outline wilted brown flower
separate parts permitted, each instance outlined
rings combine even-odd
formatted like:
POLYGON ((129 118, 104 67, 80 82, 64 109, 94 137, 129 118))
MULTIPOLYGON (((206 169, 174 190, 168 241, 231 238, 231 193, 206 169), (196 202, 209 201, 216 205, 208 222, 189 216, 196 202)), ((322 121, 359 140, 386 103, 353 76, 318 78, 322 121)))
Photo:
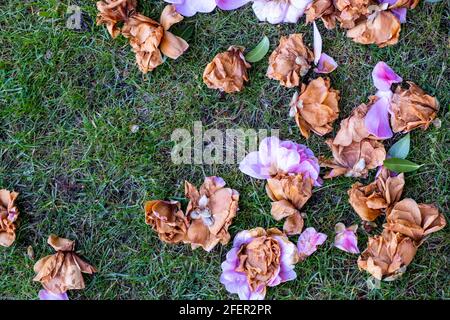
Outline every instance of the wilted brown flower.
POLYGON ((306 17, 306 22, 308 23, 320 18, 321 18, 324 24, 327 29, 333 29, 336 24, 336 13, 337 11, 334 5, 333 0, 313 0, 308 6, 305 11, 306 17))
POLYGON ((405 182, 403 173, 396 176, 392 176, 390 171, 383 167, 375 181, 366 186, 358 182, 352 185, 352 188, 348 192, 350 204, 363 221, 373 221, 387 209, 391 205, 400 200, 405 182))
POLYGON ((396 16, 389 11, 378 9, 373 13, 369 15, 369 16, 347 31, 347 37, 352 38, 355 42, 363 44, 375 44, 381 48, 390 45, 396 44, 398 41, 401 28, 400 22, 396 16))
POLYGON ((188 219, 184 214, 181 209, 180 203, 176 201, 171 201, 153 200, 145 203, 145 222, 153 228, 157 232, 160 239, 167 243, 177 243, 185 240, 189 223, 188 219))
POLYGON ((422 89, 412 82, 408 82, 409 86, 409 89, 404 89, 398 86, 391 100, 391 124, 394 132, 403 132, 405 133, 417 128, 421 128, 423 130, 427 129, 430 124, 436 117, 437 112, 439 109, 439 105, 437 99, 425 93, 422 89))
POLYGON ((281 37, 279 46, 273 51, 269 58, 269 66, 267 71, 267 75, 270 79, 274 79, 280 81, 281 85, 291 88, 299 85, 302 77, 309 71, 311 64, 314 59, 314 54, 308 47, 304 45, 302 34, 293 34, 281 37))
POLYGON ((385 148, 381 142, 365 138, 359 142, 353 142, 347 146, 336 145, 332 143, 332 138, 325 141, 330 148, 334 159, 332 160, 321 158, 320 161, 321 166, 333 168, 332 170, 323 177, 327 179, 336 177, 342 175, 353 177, 366 177, 369 169, 373 169, 383 164, 386 154, 385 148))
POLYGON ((225 182, 222 178, 213 176, 214 177, 207 177, 199 190, 189 182, 185 181, 185 192, 186 196, 190 201, 186 210, 186 215, 192 220, 186 236, 185 243, 191 243, 193 250, 201 246, 207 251, 212 250, 218 243, 227 244, 231 238, 228 229, 232 222, 232 220, 236 215, 238 209, 239 193, 231 188, 225 188, 225 182))
POLYGON ((374 96, 370 96, 368 104, 362 104, 354 109, 349 117, 342 120, 340 124, 340 128, 335 137, 333 141, 333 145, 348 146, 354 142, 359 142, 366 138, 375 139, 377 138, 371 135, 370 135, 366 128, 365 123, 365 117, 368 111, 372 105, 378 98, 374 96))
POLYGON ((382 234, 374 237, 369 237, 368 246, 358 259, 358 267, 367 271, 375 278, 379 280, 392 280, 402 275, 415 256, 417 248, 412 239, 388 230, 384 230, 382 234))
POLYGON ((304 205, 308 201, 312 194, 313 180, 310 178, 304 178, 302 174, 298 174, 294 175, 278 175, 267 180, 266 191, 269 197, 273 201, 271 212, 272 216, 278 221, 284 218, 297 213, 304 205))
POLYGON ((247 69, 249 69, 251 66, 245 59, 243 54, 244 48, 237 46, 231 46, 227 51, 217 54, 211 62, 206 67, 203 74, 203 81, 210 89, 218 89, 227 93, 239 92, 243 89, 244 83, 249 81, 247 69))
POLYGON ((122 32, 118 26, 119 23, 126 21, 130 17, 136 13, 137 0, 103 0, 97 2, 96 5, 99 12, 97 16, 97 25, 106 25, 108 31, 114 39, 122 32))
POLYGON ((189 46, 186 41, 179 37, 172 34, 167 30, 174 24, 184 19, 183 16, 177 13, 173 5, 167 5, 161 14, 159 23, 139 13, 135 14, 126 20, 122 29, 122 34, 129 39, 132 48, 136 55, 136 60, 141 72, 146 73, 153 70, 163 62, 162 55, 163 54, 172 59, 176 59, 180 56, 187 50, 189 46))
POLYGON ((82 274, 83 273, 93 274, 96 270, 96 269, 84 261, 74 252, 75 242, 67 239, 61 238, 55 235, 50 235, 47 242, 51 246, 57 251, 55 254, 46 256, 38 261, 34 266, 34 270, 37 274, 33 280, 41 282, 41 283, 45 289, 59 295, 69 290, 86 288, 82 274))
POLYGON ((15 201, 19 194, 16 192, 11 192, 5 189, 1 189, 0 192, 0 245, 5 247, 9 247, 15 240, 16 236, 15 232, 16 228, 15 223, 19 214, 18 210, 15 206, 15 201))
POLYGON ((339 91, 332 88, 330 88, 330 82, 329 78, 324 78, 320 77, 310 82, 307 86, 302 84, 300 96, 296 93, 293 97, 290 105, 291 107, 290 115, 294 116, 301 133, 304 137, 309 138, 310 132, 311 130, 320 136, 322 136, 332 131, 332 124, 338 117, 339 111, 338 102, 340 98, 339 95, 339 91))
POLYGON ((383 226, 388 230, 400 233, 414 240, 418 245, 427 236, 432 233, 440 230, 445 227, 446 223, 444 215, 440 214, 438 210, 434 205, 426 204, 418 204, 412 199, 407 198, 399 202, 397 202, 393 208, 387 212, 387 223, 383 226))
POLYGON ((337 16, 338 22, 339 20, 341 28, 349 29, 354 27, 356 22, 365 17, 369 14, 369 7, 377 2, 370 0, 334 0, 335 6, 338 11, 337 16))
POLYGON ((277 284, 288 280, 292 280, 292 277, 288 277, 287 272, 292 273, 293 266, 298 262, 298 252, 295 245, 289 241, 289 239, 282 232, 275 228, 270 229, 266 231, 260 227, 246 231, 246 237, 251 240, 240 247, 237 255, 239 260, 239 264, 235 271, 245 273, 247 277, 248 284, 253 292, 261 292, 261 296, 265 296, 266 287, 272 281, 276 281, 277 284), (279 272, 282 264, 286 270, 284 274, 279 272))

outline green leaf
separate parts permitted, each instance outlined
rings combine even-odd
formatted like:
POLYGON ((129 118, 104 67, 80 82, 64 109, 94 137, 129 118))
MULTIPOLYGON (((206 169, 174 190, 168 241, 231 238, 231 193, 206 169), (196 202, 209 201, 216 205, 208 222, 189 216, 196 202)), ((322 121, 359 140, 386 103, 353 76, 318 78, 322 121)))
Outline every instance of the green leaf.
POLYGON ((390 170, 391 170, 398 173, 407 172, 411 172, 416 170, 422 166, 408 160, 397 158, 390 158, 385 160, 383 165, 390 170))
POLYGON ((252 63, 260 61, 267 53, 269 49, 270 45, 270 44, 269 40, 267 36, 264 36, 263 38, 256 47, 249 52, 247 54, 245 57, 247 61, 252 63))
POLYGON ((388 152, 388 155, 392 158, 397 158, 406 159, 409 153, 410 149, 410 135, 408 132, 408 134, 398 141, 393 145, 391 147, 388 152))

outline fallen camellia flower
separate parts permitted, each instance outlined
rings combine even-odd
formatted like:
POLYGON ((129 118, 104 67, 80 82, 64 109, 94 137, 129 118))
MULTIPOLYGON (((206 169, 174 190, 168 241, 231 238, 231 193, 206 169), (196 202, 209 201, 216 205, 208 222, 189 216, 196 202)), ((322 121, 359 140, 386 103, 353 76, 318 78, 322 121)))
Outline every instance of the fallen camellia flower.
POLYGON ((357 237, 356 233, 358 226, 354 225, 347 227, 342 223, 338 223, 335 227, 336 236, 335 237, 334 246, 346 252, 354 254, 358 254, 359 250, 357 244, 357 237))
POLYGON ((104 0, 96 2, 96 5, 99 12, 97 16, 97 25, 106 25, 108 31, 112 37, 112 38, 116 38, 121 32, 120 27, 119 29, 118 24, 125 21, 130 17, 136 13, 137 0, 104 0))
POLYGON ((310 177, 313 181, 315 186, 321 186, 321 181, 319 174, 320 168, 317 159, 312 151, 304 145, 298 144, 288 140, 282 141, 273 135, 262 140, 259 146, 259 150, 249 153, 241 162, 239 166, 240 171, 256 179, 268 179, 277 176, 301 174, 305 177, 310 177))
POLYGON ((183 16, 190 17, 194 15, 198 12, 203 13, 209 13, 213 11, 216 6, 216 0, 163 0, 166 2, 173 4, 177 12, 183 15, 183 16))
POLYGON ((20 193, 15 192, 11 192, 5 189, 1 189, 0 192, 0 245, 6 247, 10 247, 15 240, 16 236, 15 229, 16 231, 15 221, 17 220, 19 213, 15 205, 15 201, 19 194, 20 193))
POLYGON ((391 12, 386 10, 388 4, 381 4, 380 6, 372 5, 373 12, 365 19, 352 28, 347 31, 347 37, 352 38, 355 42, 363 44, 375 44, 381 48, 390 45, 396 44, 398 41, 401 28, 399 19, 391 12))
POLYGON ((82 273, 92 274, 96 272, 96 269, 78 257, 74 250, 75 242, 67 239, 61 238, 55 235, 50 235, 47 242, 51 246, 57 251, 55 254, 47 256, 37 261, 34 267, 34 271, 37 273, 33 280, 41 282, 41 283, 45 289, 57 295, 65 293, 67 290, 84 289, 85 285, 82 273))
POLYGON ((434 205, 426 204, 418 204, 412 199, 407 198, 395 204, 391 210, 387 212, 387 222, 384 226, 385 229, 402 234, 414 240, 417 245, 421 244, 425 237, 432 233, 440 230, 445 227, 446 223, 444 215, 440 213, 434 205))
POLYGON ((412 239, 388 230, 384 230, 382 234, 371 238, 370 236, 367 249, 363 251, 358 260, 358 267, 370 273, 375 278, 379 280, 393 280, 402 275, 415 256, 417 248, 412 239))
POLYGON ((309 138, 311 130, 320 136, 322 136, 332 131, 332 123, 338 118, 339 112, 338 102, 340 98, 339 95, 339 91, 330 87, 330 82, 329 78, 324 78, 320 77, 310 82, 307 86, 302 84, 300 95, 295 92, 290 104, 290 116, 295 118, 296 123, 299 128, 301 133, 305 138, 309 138))
POLYGON ((216 0, 218 7, 224 10, 234 10, 250 2, 253 2, 252 8, 255 14, 260 21, 266 21, 272 24, 285 23, 297 23, 299 19, 303 14, 306 7, 312 0, 216 0))
POLYGON ((52 292, 44 289, 40 290, 38 295, 40 300, 69 300, 67 293, 65 292, 58 294, 52 292))
POLYGON ((217 54, 212 61, 206 67, 203 74, 203 81, 210 89, 218 89, 227 93, 239 92, 243 89, 244 83, 249 81, 247 68, 248 70, 251 66, 245 59, 243 54, 244 48, 237 46, 231 46, 227 51, 217 54))
POLYGON ((327 179, 343 175, 351 177, 367 177, 368 170, 376 168, 382 165, 386 157, 386 152, 382 143, 378 141, 366 138, 358 142, 353 142, 347 146, 335 145, 330 138, 325 141, 332 151, 333 156, 333 160, 322 158, 320 164, 324 167, 329 167, 333 169, 323 177, 327 179))
POLYGON ((269 58, 269 66, 267 71, 267 75, 270 79, 274 79, 280 81, 281 85, 291 88, 299 85, 302 77, 306 75, 310 68, 310 66, 314 59, 314 54, 308 47, 304 45, 302 34, 292 34, 290 35, 281 37, 279 46, 273 51, 269 58))
POLYGON ((342 28, 349 29, 353 28, 358 21, 366 17, 369 13, 369 7, 373 4, 373 0, 335 0, 334 3, 337 10, 336 18, 339 21, 342 28))
POLYGON ((305 10, 306 16, 306 23, 312 22, 320 18, 324 24, 327 29, 333 29, 336 24, 336 18, 337 10, 334 5, 334 0, 313 0, 307 7, 306 12, 305 10))
POLYGON ((189 182, 185 181, 185 192, 186 196, 190 201, 186 210, 186 215, 191 219, 191 223, 188 229, 185 242, 191 244, 192 248, 202 247, 208 252, 212 250, 218 243, 227 244, 231 238, 227 228, 231 225, 233 219, 236 215, 238 209, 239 193, 231 188, 225 188, 225 182, 222 178, 213 176, 205 178, 204 182, 199 190, 189 182))
POLYGON ((389 170, 383 167, 375 181, 366 186, 358 182, 352 185, 352 188, 348 192, 350 204, 363 221, 374 221, 379 216, 386 211, 387 208, 400 200, 403 190, 405 182, 403 173, 396 176, 391 174, 389 170))
POLYGON ((414 129, 419 128, 423 130, 427 129, 430 124, 436 117, 439 106, 437 99, 425 93, 422 89, 412 82, 408 82, 409 86, 409 89, 403 89, 399 85, 392 96, 391 105, 391 123, 393 131, 406 133, 414 129))
POLYGON ((135 53, 137 63, 140 69, 144 74, 153 70, 163 62, 162 53, 166 56, 172 59, 176 59, 180 56, 187 50, 189 46, 186 41, 168 31, 172 25, 183 20, 183 16, 177 13, 173 5, 167 5, 161 14, 159 23, 139 13, 135 14, 126 20, 122 29, 122 34, 129 39, 131 47, 135 53))
POLYGON ((241 231, 235 237, 233 244, 233 248, 226 254, 226 259, 222 264, 222 273, 219 281, 224 285, 228 292, 238 294, 241 300, 260 300, 264 299, 267 286, 272 287, 284 282, 296 279, 296 274, 294 270, 294 266, 298 261, 297 248, 282 232, 275 228, 266 231, 260 227, 254 229, 241 231))
POLYGON ((145 203, 145 222, 153 228, 157 232, 160 239, 161 240, 167 243, 178 243, 185 240, 189 225, 189 221, 181 209, 180 203, 176 201, 171 201, 153 200, 145 203))
POLYGON ((314 228, 310 227, 303 231, 299 237, 297 245, 298 252, 300 261, 305 259, 316 251, 318 246, 323 244, 327 240, 327 235, 317 232, 314 228))

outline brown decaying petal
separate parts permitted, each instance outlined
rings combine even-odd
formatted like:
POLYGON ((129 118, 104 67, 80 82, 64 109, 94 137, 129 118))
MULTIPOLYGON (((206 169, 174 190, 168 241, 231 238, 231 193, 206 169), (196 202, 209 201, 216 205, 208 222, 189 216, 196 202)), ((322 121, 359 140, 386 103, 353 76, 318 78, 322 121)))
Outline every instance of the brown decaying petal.
POLYGON ((325 141, 332 151, 333 156, 333 160, 326 159, 322 157, 320 159, 320 166, 331 168, 333 169, 324 176, 325 179, 333 178, 342 175, 353 177, 366 177, 369 169, 370 170, 382 165, 384 160, 386 157, 386 152, 382 143, 378 141, 369 139, 366 138, 359 142, 353 142, 347 146, 334 145, 331 138, 325 141))
POLYGON ((41 283, 45 289, 54 293, 58 294, 68 291, 66 290, 83 289, 85 285, 82 273, 86 273, 91 274, 97 271, 96 269, 81 259, 74 251, 75 242, 67 239, 61 238, 55 235, 50 235, 48 239, 48 244, 52 246, 57 252, 53 255, 49 255, 37 261, 34 266, 34 270, 37 274, 33 280, 41 282, 41 283))
POLYGON ((335 6, 338 12, 336 15, 341 27, 347 29, 353 28, 358 21, 365 18, 369 13, 369 6, 370 6, 378 2, 371 0, 334 0, 335 6))
POLYGON ((218 243, 225 244, 229 242, 231 237, 228 231, 233 219, 236 215, 238 209, 239 193, 231 188, 226 188, 221 184, 216 183, 217 177, 207 177, 198 191, 190 182, 185 181, 185 195, 190 201, 186 210, 186 214, 191 220, 191 224, 187 232, 185 243, 190 243, 192 248, 195 249, 202 246, 208 252, 214 248, 218 243), (206 214, 210 216, 212 220, 212 224, 208 225, 202 217, 194 218, 193 215, 194 212, 198 214, 206 214), (207 204, 202 204, 202 201, 207 204))
POLYGON ((389 11, 376 11, 366 19, 360 22, 354 27, 347 31, 347 37, 352 38, 355 42, 363 44, 375 44, 381 48, 390 45, 396 44, 398 41, 401 28, 400 23, 397 17, 389 11))
POLYGON ((397 176, 391 177, 390 171, 383 167, 383 168, 379 175, 375 181, 366 186, 358 182, 352 185, 352 188, 348 192, 350 204, 363 221, 373 221, 380 215, 384 213, 389 206, 400 200, 403 190, 405 182, 403 172, 397 176))
POLYGON ((243 54, 244 48, 237 46, 231 46, 227 51, 217 54, 211 62, 206 67, 203 74, 203 80, 208 88, 215 89, 229 93, 238 92, 242 90, 244 86, 244 83, 249 81, 248 74, 248 70, 251 66, 245 59, 243 54))
POLYGON ((273 202, 271 211, 272 215, 276 220, 280 220, 286 217, 298 212, 310 198, 312 194, 313 181, 309 178, 305 178, 300 174, 295 175, 278 175, 267 180, 266 187, 266 191, 269 197, 273 202))
POLYGON ((295 108, 295 120, 299 128, 301 133, 304 137, 309 138, 310 132, 311 130, 320 136, 322 136, 332 131, 332 124, 338 117, 339 111, 338 102, 340 98, 339 91, 330 87, 330 82, 329 78, 324 78, 320 77, 310 82, 307 86, 303 84, 302 85, 300 96, 295 95, 291 103, 291 108, 295 108))
POLYGON ((311 64, 314 59, 314 54, 303 42, 303 38, 302 34, 293 34, 281 37, 279 45, 272 53, 269 58, 269 66, 267 71, 267 75, 270 79, 274 79, 280 81, 281 85, 291 88, 299 85, 303 76, 309 71, 311 64))
POLYGON ((283 227, 283 231, 286 235, 290 236, 294 235, 298 235, 301 233, 304 226, 304 221, 302 216, 299 212, 295 212, 295 213, 287 217, 284 223, 283 227))
POLYGON ((8 247, 12 245, 15 240, 16 236, 15 232, 16 228, 15 223, 14 223, 17 218, 19 213, 15 205, 15 201, 19 194, 16 192, 11 192, 5 189, 1 189, 0 192, 0 246, 8 247), (12 219, 9 217, 13 217, 12 219))
POLYGON ((333 145, 348 146, 354 142, 359 142, 366 138, 370 138, 374 139, 376 138, 369 134, 364 123, 364 119, 367 113, 371 106, 377 99, 375 96, 369 97, 369 104, 362 104, 354 109, 349 117, 342 120, 340 124, 340 128, 335 137, 333 141, 333 145))
POLYGON ((103 0, 97 2, 96 5, 99 12, 97 16, 97 25, 106 25, 108 31, 113 38, 117 37, 121 32, 121 31, 117 24, 125 21, 136 12, 137 0, 103 0))
POLYGON ((392 98, 391 105, 391 125, 394 132, 401 132, 405 133, 417 128, 421 128, 423 130, 427 129, 430 124, 436 117, 439 106, 437 99, 425 93, 422 89, 412 82, 408 82, 409 86, 409 89, 404 89, 399 86, 396 89, 392 98))
POLYGON ((384 225, 385 229, 400 233, 414 240, 418 246, 425 237, 432 233, 440 230, 445 227, 446 223, 444 215, 440 213, 434 205, 426 204, 418 204, 412 199, 406 198, 399 202, 397 202, 393 208, 387 212, 387 223, 384 225))
POLYGON ((185 240, 185 239, 189 225, 189 221, 182 211, 180 203, 176 201, 171 201, 153 200, 145 203, 145 222, 153 228, 157 232, 160 239, 167 243, 178 243, 185 240))
POLYGON ((320 18, 321 18, 324 24, 327 29, 333 29, 336 24, 336 16, 337 10, 334 5, 332 0, 314 0, 307 8, 305 12, 306 16, 306 22, 308 23, 320 18))
MULTIPOLYGON (((281 250, 278 240, 289 242, 288 238, 280 230, 273 228, 266 231, 259 227, 248 231, 253 240, 241 247, 238 253, 240 263, 236 270, 238 272, 242 272, 246 274, 249 285, 254 290, 261 287, 265 289, 267 283, 280 268, 281 250), (279 239, 274 239, 275 235, 279 239)), ((298 254, 294 254, 292 264, 298 263, 298 254)))
POLYGON ((374 237, 369 237, 368 246, 358 259, 358 267, 370 273, 375 278, 381 280, 384 278, 386 280, 390 279, 391 280, 399 276, 404 272, 406 268, 411 262, 416 254, 417 248, 412 239, 388 230, 384 230, 382 234, 374 237))
POLYGON ((167 30, 174 24, 184 19, 184 17, 177 13, 173 5, 167 5, 161 14, 159 23, 150 18, 138 13, 130 17, 124 24, 122 30, 122 34, 129 39, 130 44, 136 56, 136 60, 141 72, 146 73, 153 70, 163 62, 162 55, 163 54, 172 59, 176 59, 186 51, 189 47, 186 41, 179 37, 172 34, 167 30))

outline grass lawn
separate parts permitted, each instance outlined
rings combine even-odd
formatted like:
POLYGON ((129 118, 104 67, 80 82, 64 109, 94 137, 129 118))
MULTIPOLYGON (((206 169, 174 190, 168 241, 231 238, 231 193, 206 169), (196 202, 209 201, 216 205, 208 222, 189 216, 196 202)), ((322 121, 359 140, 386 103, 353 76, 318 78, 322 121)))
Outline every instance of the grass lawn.
MULTIPOLYGON (((312 45, 312 28, 301 19, 298 25, 273 25, 258 22, 250 6, 231 12, 216 11, 187 18, 177 26, 179 30, 189 27, 194 32, 187 38, 191 48, 177 61, 169 60, 144 77, 135 64, 134 55, 123 36, 112 40, 105 28, 95 26, 95 1, 19 0, 3 0, 0 5, 0 157, 0 187, 20 192, 18 203, 20 214, 17 242, 9 248, 0 247, 0 299, 36 299, 40 284, 32 281, 34 261, 27 256, 27 246, 32 245, 37 259, 53 252, 45 242, 50 233, 77 240, 77 250, 100 271, 94 276, 86 276, 86 290, 69 292, 70 299, 233 299, 219 282, 220 265, 231 245, 217 247, 209 254, 201 250, 192 251, 187 245, 167 245, 159 241, 155 233, 144 223, 143 204, 148 199, 184 198, 184 178, 200 186, 204 176, 219 175, 241 194, 240 210, 230 230, 233 237, 240 230, 256 227, 283 227, 270 216, 270 200, 265 194, 264 183, 241 174, 236 165, 174 165, 170 160, 171 134, 175 128, 192 129, 193 121, 202 121, 204 129, 213 128, 224 130, 230 128, 280 129, 281 137, 306 144, 318 155, 330 155, 323 138, 314 135, 307 141, 301 137, 293 120, 288 117, 288 103, 296 89, 287 89, 266 77, 267 57, 253 66, 250 72, 251 81, 242 93, 227 96, 207 88, 202 81, 202 71, 214 55, 234 44, 253 48, 265 34, 270 38, 272 52, 281 36, 296 32, 304 33, 307 44, 312 45), (66 7, 71 4, 82 6, 84 21, 82 31, 66 29, 66 7), (139 125, 139 130, 132 134, 130 125, 139 125)), ((406 80, 412 80, 440 101, 442 127, 412 132, 412 149, 408 159, 425 165, 417 171, 407 174, 404 195, 420 202, 435 203, 448 219, 449 205, 449 119, 448 106, 450 101, 448 63, 448 8, 445 1, 435 4, 422 3, 416 9, 408 12, 408 22, 402 26, 400 42, 394 46, 381 49, 357 44, 346 38, 343 29, 328 31, 319 23, 324 41, 324 50, 341 65, 331 76, 332 86, 341 91, 340 119, 347 117, 352 109, 375 92, 370 74, 375 63, 383 59, 406 80)), ((450 298, 450 227, 432 235, 420 248, 414 261, 400 280, 382 283, 380 289, 370 290, 367 285, 368 274, 358 271, 356 257, 332 247, 335 224, 341 221, 348 225, 361 222, 348 203, 347 191, 355 180, 349 177, 326 181, 323 187, 317 188, 304 209, 307 215, 304 223, 328 234, 329 239, 315 254, 296 267, 298 279, 268 290, 267 299, 435 299, 450 298)), ((139 0, 139 9, 145 14, 157 20, 165 2, 139 0)), ((359 249, 365 248, 369 234, 359 229, 359 249)), ((397 135, 385 143, 386 148, 399 139, 397 135)))

